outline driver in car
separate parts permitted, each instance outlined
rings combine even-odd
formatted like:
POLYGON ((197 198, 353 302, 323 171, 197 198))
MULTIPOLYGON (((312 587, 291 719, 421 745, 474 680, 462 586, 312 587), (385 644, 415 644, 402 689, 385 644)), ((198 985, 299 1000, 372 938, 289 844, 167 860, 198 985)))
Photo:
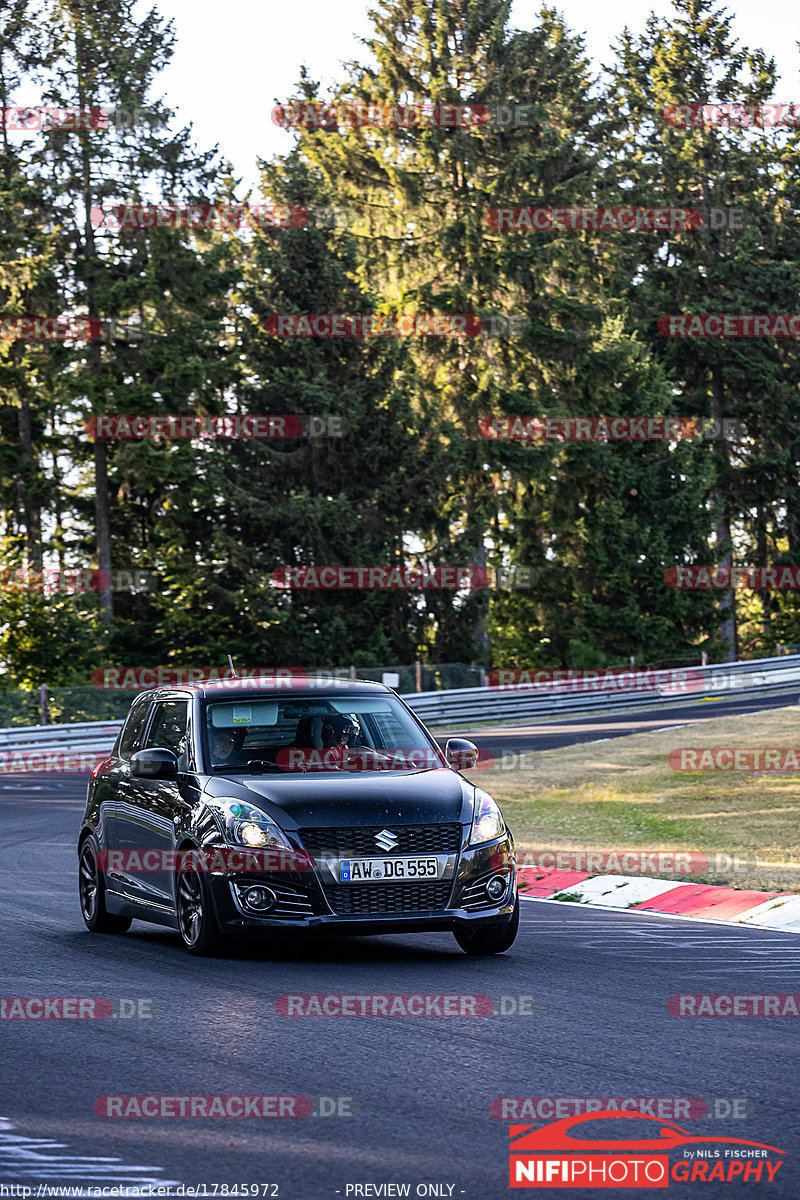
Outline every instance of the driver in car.
POLYGON ((213 764, 219 766, 233 762, 236 748, 236 738, 233 730, 213 726, 209 727, 209 738, 213 764))
POLYGON ((322 749, 322 756, 327 764, 344 763, 347 758, 347 752, 350 747, 357 745, 361 732, 360 724, 352 717, 345 715, 329 715, 324 718, 321 731, 322 749))

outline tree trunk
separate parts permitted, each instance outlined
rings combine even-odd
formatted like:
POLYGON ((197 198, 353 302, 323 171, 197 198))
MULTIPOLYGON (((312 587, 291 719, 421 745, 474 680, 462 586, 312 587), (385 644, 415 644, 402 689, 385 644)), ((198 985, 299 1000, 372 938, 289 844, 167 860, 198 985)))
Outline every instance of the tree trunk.
POLYGON ((22 470, 18 482, 21 509, 25 526, 26 542, 26 566, 40 572, 43 566, 41 516, 41 509, 37 493, 38 473, 38 460, 33 443, 31 414, 29 402, 23 397, 20 404, 19 415, 19 434, 22 451, 22 470))
POLYGON ((109 626, 113 620, 113 606, 111 584, 111 557, 110 512, 106 445, 103 439, 95 438, 94 443, 96 541, 97 545, 98 568, 100 573, 99 590, 99 607, 101 623, 109 626))
MULTIPOLYGON (((98 594, 100 621, 107 626, 113 623, 113 599, 111 587, 111 530, 107 448, 104 440, 94 437, 94 456, 96 539, 97 556, 100 575, 98 594)), ((83 200, 84 206, 84 256, 88 262, 85 280, 85 295, 89 318, 100 317, 95 294, 94 261, 97 255, 91 216, 92 201, 91 160, 88 136, 84 129, 77 134, 80 140, 83 200)), ((83 47, 80 28, 75 24, 75 59, 80 112, 88 107, 85 86, 83 47)), ((106 375, 99 343, 93 341, 88 348, 88 355, 100 380, 106 375)))
MULTIPOLYGON (((760 504, 757 508, 756 519, 756 566, 766 566, 768 553, 767 544, 767 514, 764 506, 760 504)), ((761 607, 761 617, 762 637, 765 643, 769 637, 770 613, 770 594, 768 590, 764 590, 760 595, 761 607)), ((765 646, 762 653, 766 653, 765 646)))
MULTIPOLYGON (((714 498, 716 513, 715 525, 718 566, 729 571, 733 565, 733 551, 728 497, 726 483, 728 461, 725 441, 721 437, 716 439, 715 446, 721 480, 714 498)), ((735 601, 735 593, 731 588, 721 593, 718 605, 720 617, 720 637, 724 662, 734 662, 737 657, 737 639, 735 601)), ((714 367, 712 374, 711 414, 714 421, 721 423, 723 412, 723 401, 724 391, 721 370, 714 367)))
MULTIPOLYGON (((476 598, 477 616, 474 627, 474 639, 477 655, 477 661, 489 665, 491 661, 491 641, 487 627, 487 622, 489 599, 488 579, 487 585, 482 588, 471 587, 471 594, 476 598)), ((473 569, 480 573, 486 578, 486 550, 481 537, 481 545, 472 563, 473 569)))

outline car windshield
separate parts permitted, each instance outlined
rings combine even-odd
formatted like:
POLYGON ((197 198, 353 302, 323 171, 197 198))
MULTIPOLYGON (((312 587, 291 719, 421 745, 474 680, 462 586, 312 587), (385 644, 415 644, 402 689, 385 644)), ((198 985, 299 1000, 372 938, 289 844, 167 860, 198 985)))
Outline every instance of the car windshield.
POLYGON ((393 695, 357 696, 315 694, 311 696, 298 695, 212 702, 207 705, 205 722, 206 760, 214 772, 249 771, 305 774, 311 771, 372 771, 416 769, 445 766, 444 756, 429 740, 400 702, 393 695))

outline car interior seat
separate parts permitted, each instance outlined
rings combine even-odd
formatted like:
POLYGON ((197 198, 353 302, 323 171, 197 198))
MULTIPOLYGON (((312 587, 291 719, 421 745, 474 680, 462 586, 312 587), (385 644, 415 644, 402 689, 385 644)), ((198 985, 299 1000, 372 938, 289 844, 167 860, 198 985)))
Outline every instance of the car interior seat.
POLYGON ((322 716, 306 716, 299 718, 294 744, 296 748, 308 749, 315 748, 322 749, 322 716))

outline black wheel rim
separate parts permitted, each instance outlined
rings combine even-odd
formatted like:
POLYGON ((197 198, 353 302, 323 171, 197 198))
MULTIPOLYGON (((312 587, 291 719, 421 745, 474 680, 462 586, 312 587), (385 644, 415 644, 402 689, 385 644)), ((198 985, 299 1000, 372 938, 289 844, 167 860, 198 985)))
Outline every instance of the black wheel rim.
POLYGON ((79 867, 79 889, 81 906, 84 916, 89 920, 93 919, 97 910, 99 881, 97 868, 94 855, 91 847, 88 843, 82 850, 79 867))
POLYGON ((179 877, 177 895, 178 922, 181 935, 187 945, 194 945, 200 936, 203 914, 203 903, 200 879, 197 873, 192 871, 183 871, 179 877))

